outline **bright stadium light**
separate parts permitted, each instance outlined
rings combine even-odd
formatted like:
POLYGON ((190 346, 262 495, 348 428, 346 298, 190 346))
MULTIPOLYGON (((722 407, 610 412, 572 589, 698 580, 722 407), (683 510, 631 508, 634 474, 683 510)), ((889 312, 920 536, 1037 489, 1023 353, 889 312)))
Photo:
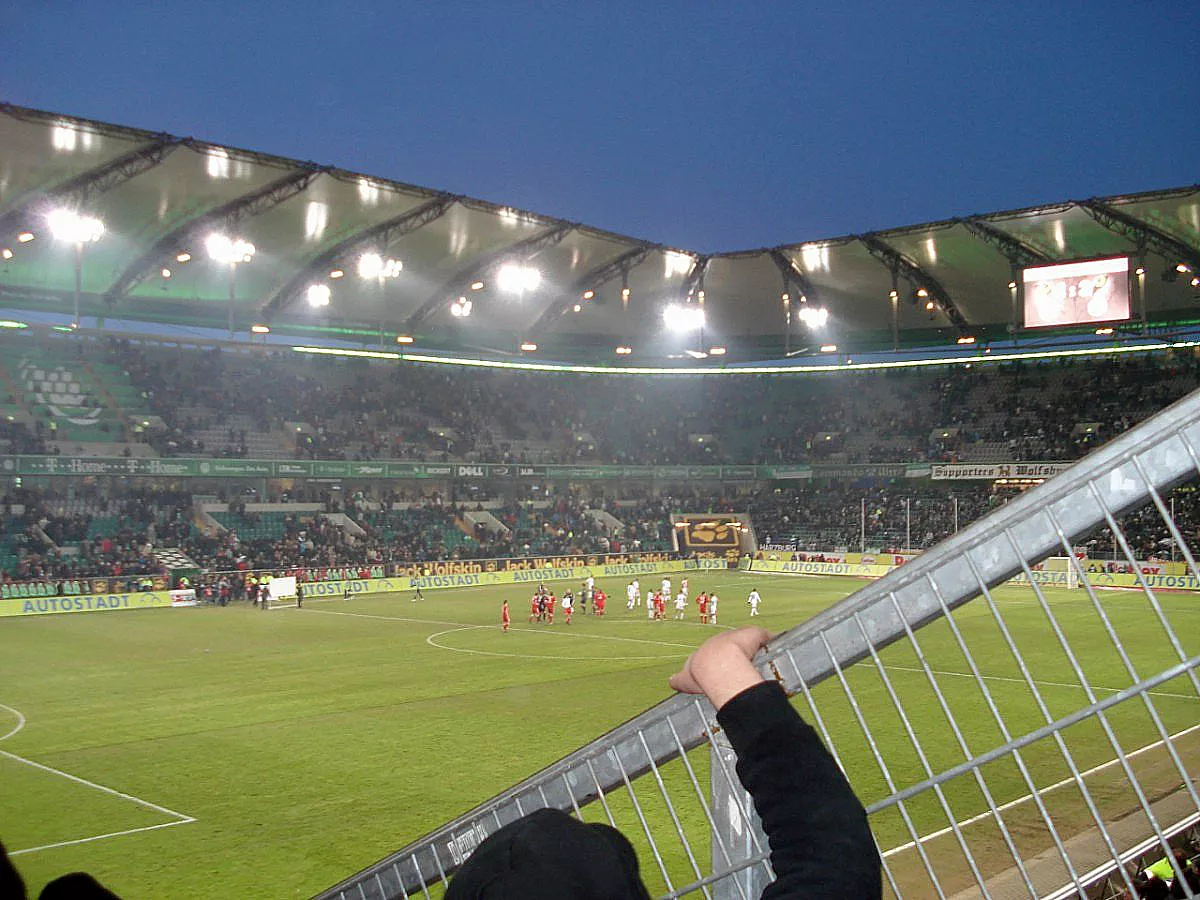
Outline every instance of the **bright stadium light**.
POLYGON ((82 215, 72 210, 60 208, 53 211, 47 217, 48 224, 55 239, 70 243, 81 244, 98 241, 103 235, 106 228, 100 219, 82 215))
POLYGON ((313 308, 329 307, 331 300, 331 289, 328 285, 322 284, 312 284, 307 288, 306 297, 309 305, 313 308))
POLYGON ((250 262, 256 252, 255 245, 245 240, 232 238, 222 233, 214 232, 206 237, 205 248, 210 258, 218 262, 233 265, 250 262))
POLYGON ((815 307, 803 306, 799 308, 798 317, 809 329, 818 329, 824 327, 828 320, 828 310, 823 307, 815 307))
POLYGON ((508 293, 520 293, 537 290, 541 283, 542 277, 540 271, 534 267, 511 264, 505 264, 497 271, 497 284, 500 289, 508 293))
POLYGON ((537 344, 531 341, 523 341, 520 345, 520 349, 524 352, 533 352, 537 350, 538 346, 537 344))
POLYGON ((457 300, 452 303, 450 309, 451 315, 457 318, 465 318, 470 316, 472 308, 472 302, 464 296, 460 296, 457 300))
POLYGON ((696 330, 704 327, 705 321, 705 315, 703 309, 696 305, 671 304, 664 309, 662 315, 664 324, 669 330, 682 332, 696 330))
MULTIPOLYGON (((80 309, 82 289, 82 274, 83 254, 85 245, 99 240, 105 232, 104 224, 100 219, 83 215, 73 210, 58 207, 47 215, 47 222, 54 238, 63 242, 73 244, 75 249, 74 259, 75 277, 73 326, 78 327, 80 320, 80 309)), ((23 240, 24 234, 17 238, 23 240)))
POLYGON ((365 279, 371 279, 396 278, 403 269, 402 261, 391 258, 386 258, 375 252, 368 252, 360 256, 357 269, 359 276, 365 279))

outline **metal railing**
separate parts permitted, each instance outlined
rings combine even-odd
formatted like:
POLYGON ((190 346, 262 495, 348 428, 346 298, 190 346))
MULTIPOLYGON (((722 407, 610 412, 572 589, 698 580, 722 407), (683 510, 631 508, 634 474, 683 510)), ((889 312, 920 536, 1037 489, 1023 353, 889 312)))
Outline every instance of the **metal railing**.
MULTIPOLYGON (((1071 554, 1075 542, 1107 527, 1128 563, 1137 557, 1117 519, 1134 508, 1150 507, 1163 537, 1175 541, 1194 585, 1200 585, 1192 529, 1175 522, 1163 494, 1174 485, 1200 477, 1200 398, 1197 392, 926 553, 773 640, 755 661, 763 673, 778 680, 821 734, 866 806, 883 861, 886 890, 896 897, 1005 897, 1079 896, 1100 878, 1115 878, 1135 897, 1138 884, 1125 864, 1157 845, 1169 857, 1168 834, 1200 808, 1191 773, 1200 754, 1200 617, 1194 594, 1166 594, 1161 576, 1137 574, 1131 591, 1101 591, 1071 554), (1075 590, 1049 584, 1035 565, 1047 556, 1070 556, 1075 590)), ((766 842, 754 827, 753 809, 740 791, 711 706, 695 696, 672 697, 319 896, 341 900, 432 896, 486 835, 540 807, 553 807, 621 827, 638 848, 648 885, 661 896, 755 897, 772 876, 766 842)))

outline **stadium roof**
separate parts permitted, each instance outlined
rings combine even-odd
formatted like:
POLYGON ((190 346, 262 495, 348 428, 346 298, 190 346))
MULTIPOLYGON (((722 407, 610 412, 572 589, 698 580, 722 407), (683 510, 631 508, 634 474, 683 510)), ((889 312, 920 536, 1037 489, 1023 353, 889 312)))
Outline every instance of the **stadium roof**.
POLYGON ((414 346, 503 357, 517 354, 526 340, 556 359, 611 360, 615 346, 631 346, 630 361, 655 360, 724 345, 728 360, 763 360, 817 351, 823 343, 872 349, 948 343, 968 334, 984 341, 1021 333, 1011 283, 1021 265, 1128 254, 1145 266, 1143 301, 1146 321, 1171 327, 1195 319, 1198 294, 1190 279, 1200 271, 1200 185, 979 215, 888 230, 706 256, 496 204, 342 170, 183 138, 0 104, 0 299, 9 310, 73 312, 77 245, 52 238, 47 216, 57 208, 80 210, 103 221, 105 234, 80 254, 82 315, 220 329, 232 321, 239 334, 257 322, 300 340, 337 337, 393 346, 398 335, 414 337, 414 346), (707 321, 703 334, 664 335, 662 309, 680 302, 703 303, 707 321), (205 244, 214 232, 249 241, 256 248, 251 261, 233 266, 211 260, 205 244), (799 319, 800 306, 825 308, 830 321, 814 331, 799 319), (308 288, 328 286, 328 306, 310 306, 308 288), (471 301, 471 315, 453 315, 458 297, 471 301), (361 259, 379 269, 360 276, 361 259))

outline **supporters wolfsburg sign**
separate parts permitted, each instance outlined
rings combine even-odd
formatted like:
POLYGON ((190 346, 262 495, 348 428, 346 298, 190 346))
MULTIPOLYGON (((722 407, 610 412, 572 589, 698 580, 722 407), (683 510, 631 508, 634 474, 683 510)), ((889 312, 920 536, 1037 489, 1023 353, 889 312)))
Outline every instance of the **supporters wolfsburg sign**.
POLYGON ((1030 462, 1026 463, 982 464, 935 464, 931 466, 933 480, 991 480, 1003 478, 1042 479, 1051 477, 1069 468, 1073 464, 1068 462, 1030 462))
MULTIPOLYGON (((834 466, 821 465, 755 466, 746 465, 638 466, 598 465, 534 465, 483 463, 441 463, 386 461, 205 459, 195 458, 85 457, 10 455, 0 457, 0 475, 21 476, 88 476, 99 475, 152 477, 213 478, 423 479, 496 480, 596 480, 641 479, 663 481, 722 481, 729 482, 778 479, 928 477, 929 465, 916 463, 834 466)), ((1023 470, 1019 477, 1045 477, 1024 473, 1025 469, 1066 464, 1021 464, 1010 467, 1023 470)), ((978 478, 1003 476, 934 474, 935 478, 978 478)), ((940 470, 1000 468, 936 466, 940 470)))

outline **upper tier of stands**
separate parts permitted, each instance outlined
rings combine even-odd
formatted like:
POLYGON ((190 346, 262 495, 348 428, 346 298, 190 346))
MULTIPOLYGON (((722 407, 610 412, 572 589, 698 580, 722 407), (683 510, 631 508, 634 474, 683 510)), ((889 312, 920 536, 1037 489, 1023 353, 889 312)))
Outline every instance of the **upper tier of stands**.
POLYGON ((791 376, 648 377, 529 373, 307 357, 285 351, 244 353, 67 340, 46 343, 22 334, 1 337, 0 387, 17 416, 0 435, 13 450, 49 449, 73 454, 76 442, 135 440, 121 452, 262 458, 407 459, 545 463, 844 463, 918 461, 995 462, 1074 459, 1197 386, 1198 361, 1191 351, 1100 360, 791 376))

